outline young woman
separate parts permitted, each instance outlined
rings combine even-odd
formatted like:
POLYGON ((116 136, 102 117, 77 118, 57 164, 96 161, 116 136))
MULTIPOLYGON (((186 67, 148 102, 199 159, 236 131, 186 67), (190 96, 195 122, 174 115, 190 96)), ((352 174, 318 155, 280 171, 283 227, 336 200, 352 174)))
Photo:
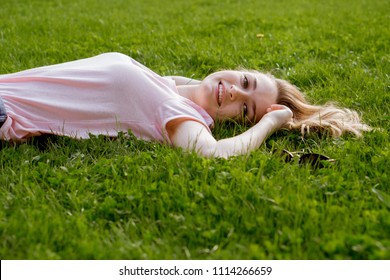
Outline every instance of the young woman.
POLYGON ((202 81, 196 81, 181 77, 161 77, 128 56, 117 53, 107 53, 95 57, 49 66, 36 68, 12 74, 0 75, 0 139, 11 141, 22 141, 30 137, 45 134, 52 134, 80 138, 88 138, 90 134, 102 134, 114 137, 121 131, 126 132, 131 131, 136 137, 146 140, 154 140, 195 151, 201 155, 209 157, 227 157, 247 153, 258 148, 270 133, 280 128, 299 129, 304 133, 312 129, 326 129, 334 136, 339 136, 345 132, 350 132, 358 136, 370 128, 361 122, 357 113, 348 109, 340 109, 331 105, 315 106, 307 103, 303 95, 292 85, 286 81, 277 79, 270 75, 252 71, 222 71, 211 74, 202 81), (214 122, 221 121, 231 119, 252 123, 252 127, 242 134, 234 137, 216 141, 211 132, 214 122))

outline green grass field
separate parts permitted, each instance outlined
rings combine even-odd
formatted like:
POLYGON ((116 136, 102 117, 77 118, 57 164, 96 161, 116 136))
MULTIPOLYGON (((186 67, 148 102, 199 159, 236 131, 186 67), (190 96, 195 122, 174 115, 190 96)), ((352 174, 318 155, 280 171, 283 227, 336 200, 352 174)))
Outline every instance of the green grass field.
MULTIPOLYGON (((390 148, 389 144, 390 86, 390 2, 383 0, 293 0, 188 1, 82 0, 2 0, 0 6, 0 73, 9 73, 29 68, 92 56, 104 52, 117 51, 131 56, 161 75, 182 75, 200 79, 215 70, 245 67, 272 72, 275 76, 289 80, 303 90, 313 103, 323 103, 330 100, 361 112, 365 121, 372 126, 380 129, 367 133, 361 140, 348 135, 338 139, 315 135, 301 138, 300 134, 282 131, 270 137, 260 149, 248 155, 228 159, 206 159, 176 149, 121 136, 115 140, 98 137, 83 141, 61 138, 36 139, 21 145, 0 143, 0 259, 390 259, 390 148), (292 151, 309 151, 324 154, 338 161, 319 169, 293 161, 287 164, 274 150, 285 148, 292 151)), ((227 126, 216 128, 216 137, 223 137, 240 132, 244 128, 227 126)))

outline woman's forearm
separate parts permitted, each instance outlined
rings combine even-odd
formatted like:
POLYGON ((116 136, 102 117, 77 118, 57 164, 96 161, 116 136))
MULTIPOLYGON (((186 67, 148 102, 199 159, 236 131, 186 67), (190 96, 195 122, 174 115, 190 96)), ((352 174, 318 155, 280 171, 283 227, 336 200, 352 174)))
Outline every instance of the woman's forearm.
POLYGON ((259 148, 266 139, 277 128, 273 121, 269 118, 263 118, 255 125, 243 133, 234 137, 223 139, 215 142, 214 153, 212 147, 209 152, 209 156, 216 157, 220 157, 227 158, 231 156, 234 156, 246 154, 259 148))
POLYGON ((187 150, 192 150, 202 156, 209 157, 218 157, 227 158, 233 156, 246 154, 260 147, 266 138, 278 127, 272 119, 264 116, 258 123, 248 130, 241 134, 233 137, 220 140, 217 141, 206 129, 203 125, 198 122, 192 121, 184 121, 176 126, 174 121, 168 125, 168 133, 171 137, 172 145, 183 148, 187 150), (169 129, 175 127, 175 130, 169 129))
POLYGON ((215 156, 227 157, 237 155, 246 154, 254 150, 259 148, 266 138, 276 130, 280 128, 292 120, 293 115, 291 110, 285 106, 276 104, 272 104, 270 108, 267 109, 267 114, 254 126, 243 133, 235 137, 230 138, 221 140, 216 142, 215 156))
POLYGON ((268 113, 255 125, 243 133, 239 135, 217 141, 204 126, 200 122, 192 121, 181 121, 178 119, 171 121, 167 127, 167 131, 171 139, 173 145, 182 148, 195 151, 199 154, 206 157, 221 157, 226 158, 233 156, 246 154, 260 147, 261 145, 270 134, 284 125, 291 120, 292 116, 291 110, 285 106, 275 104, 266 110, 268 113))

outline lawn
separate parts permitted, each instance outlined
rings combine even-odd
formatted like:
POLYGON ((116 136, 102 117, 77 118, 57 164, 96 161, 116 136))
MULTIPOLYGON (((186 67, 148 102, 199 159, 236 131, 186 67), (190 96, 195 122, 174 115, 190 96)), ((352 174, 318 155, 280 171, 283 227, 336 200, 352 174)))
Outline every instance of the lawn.
MULTIPOLYGON (((292 82, 305 92, 311 101, 319 104, 331 101, 361 112, 365 122, 376 128, 359 139, 349 135, 335 140, 325 135, 310 135, 303 138, 298 132, 281 131, 270 137, 260 149, 247 155, 228 159, 207 159, 153 142, 145 142, 121 135, 114 141, 101 136, 81 141, 60 137, 38 138, 23 144, 0 143, 0 259, 390 259, 390 148, 389 144, 390 96, 390 2, 379 0, 293 0, 243 0, 239 1, 181 0, 103 0, 2 0, 0 7, 0 73, 10 73, 34 67, 82 58, 113 51, 129 55, 161 75, 181 75, 200 79, 215 70, 245 68, 267 71, 292 82), (294 160, 286 163, 278 151, 283 149, 324 154, 336 160, 320 169, 294 160)), ((219 138, 236 134, 246 128, 224 124, 216 128, 215 135, 219 138)))

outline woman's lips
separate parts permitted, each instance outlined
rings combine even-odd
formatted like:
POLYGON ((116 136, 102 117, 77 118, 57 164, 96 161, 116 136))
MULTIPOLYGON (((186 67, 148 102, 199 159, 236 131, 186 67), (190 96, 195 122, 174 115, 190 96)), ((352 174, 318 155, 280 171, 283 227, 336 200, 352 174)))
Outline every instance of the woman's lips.
POLYGON ((223 82, 219 82, 216 90, 216 95, 217 103, 219 107, 221 106, 224 99, 225 88, 223 84, 221 83, 223 82))

